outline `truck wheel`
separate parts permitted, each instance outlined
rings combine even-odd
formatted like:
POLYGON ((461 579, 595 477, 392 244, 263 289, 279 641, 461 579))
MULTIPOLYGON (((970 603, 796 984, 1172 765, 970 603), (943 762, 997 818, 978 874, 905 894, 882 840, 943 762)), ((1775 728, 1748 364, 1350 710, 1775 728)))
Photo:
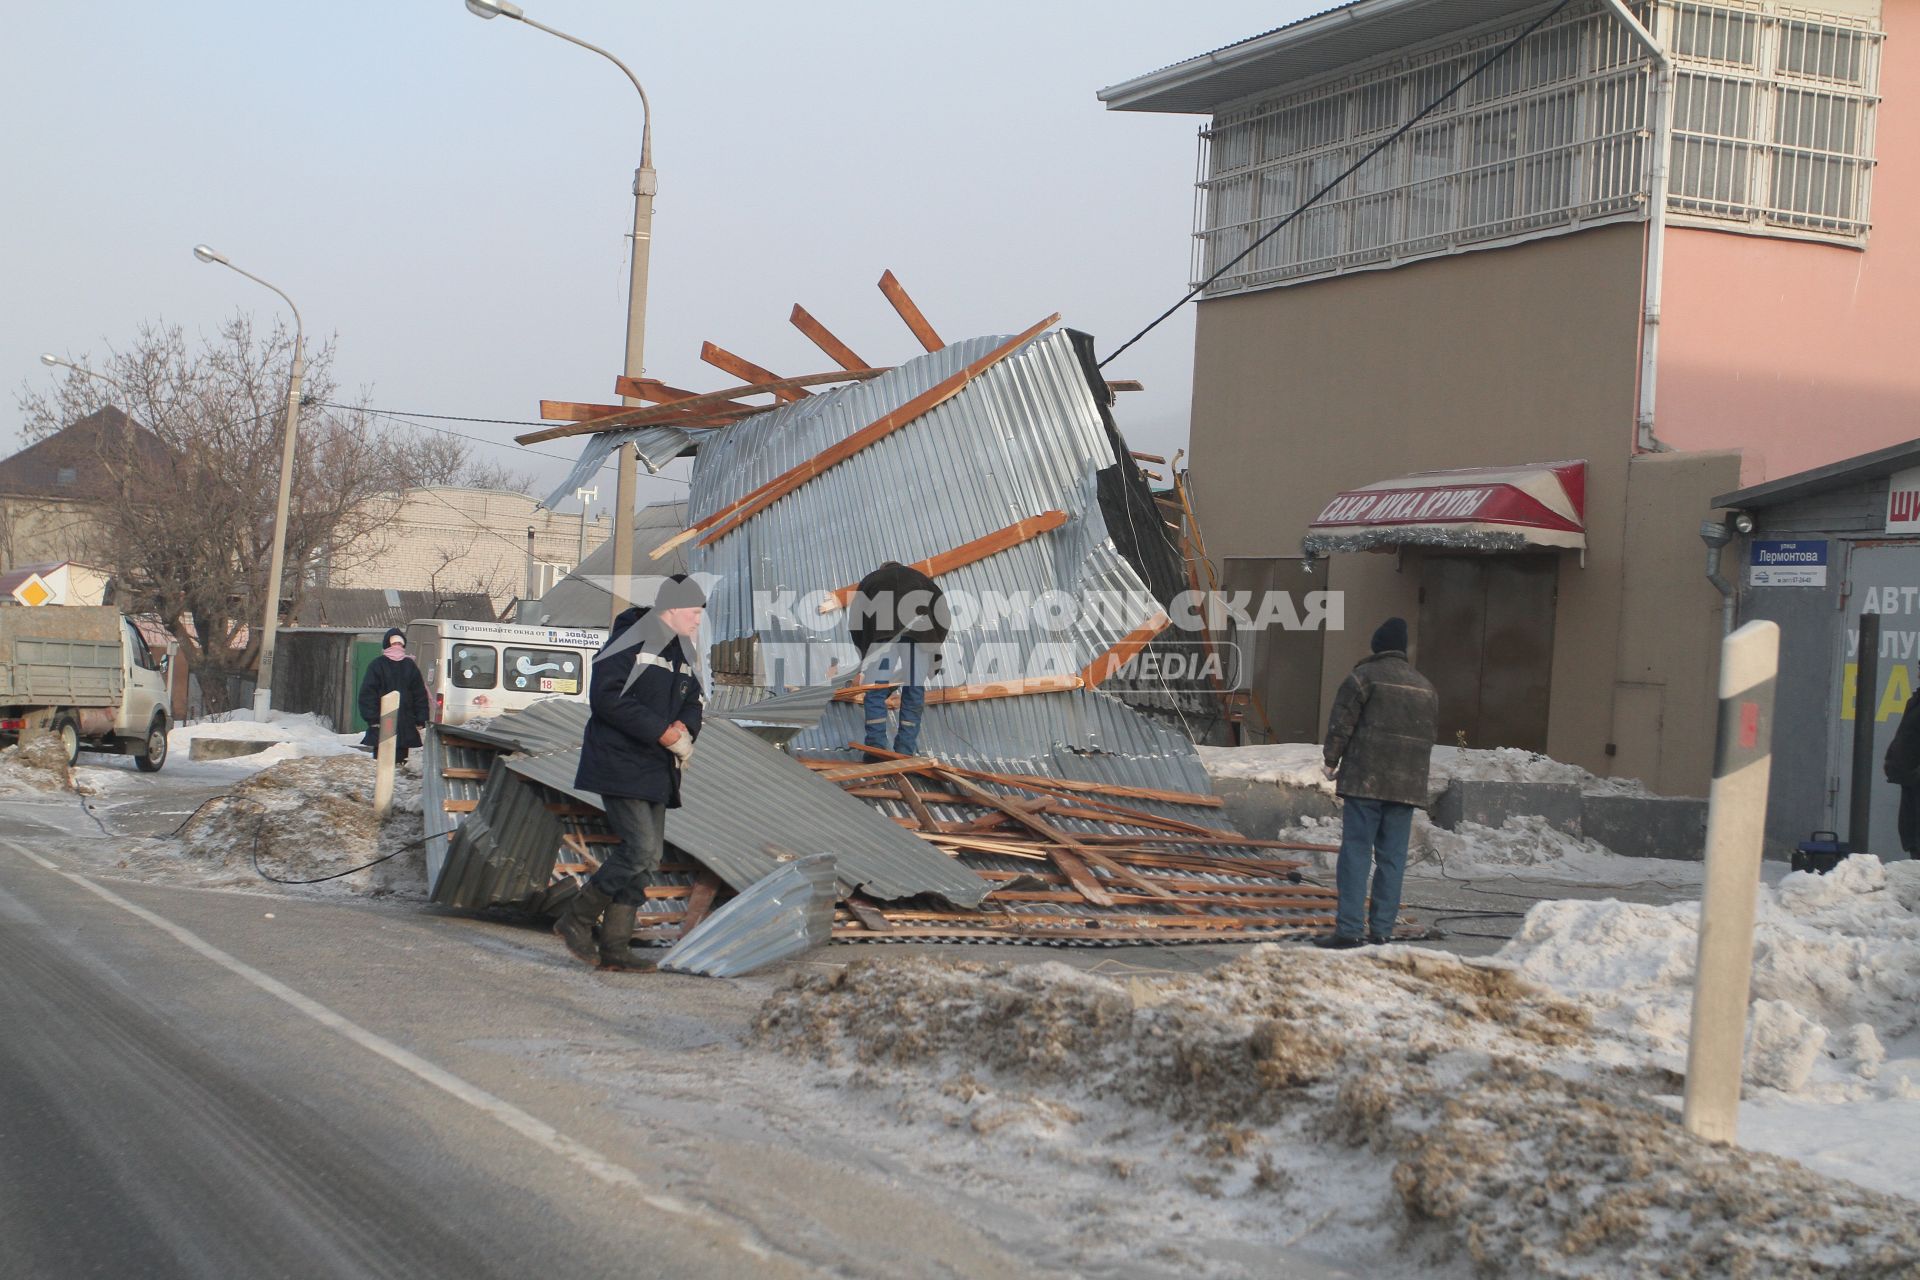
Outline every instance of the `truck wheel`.
POLYGON ((166 762, 168 747, 167 723, 163 716, 156 716, 153 721, 144 740, 134 752, 137 767, 144 772, 158 772, 166 762))
POLYGON ((51 726, 51 731, 61 742, 68 766, 72 767, 77 761, 77 757, 80 746, 80 736, 76 720, 70 715, 63 714, 56 717, 51 726))

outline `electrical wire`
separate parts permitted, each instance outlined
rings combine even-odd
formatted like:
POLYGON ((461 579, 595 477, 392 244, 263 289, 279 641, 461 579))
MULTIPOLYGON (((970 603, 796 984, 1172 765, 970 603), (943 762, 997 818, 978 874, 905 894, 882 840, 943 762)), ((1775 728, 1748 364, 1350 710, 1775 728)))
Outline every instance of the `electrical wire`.
POLYGON ((1358 170, 1409 132, 1421 121, 1444 105, 1470 83, 1506 56, 1539 28, 1566 8, 1572 0, 1561 1, 1484 59, 1462 78, 1386 138, 1375 145, 1304 202, 1249 244, 1245 249, 1189 290, 1184 296, 1098 363, 1097 368, 1104 368, 1262 245, 1337 188, 1358 170))
POLYGON ((274 883, 288 885, 312 885, 351 875, 374 867, 412 849, 422 847, 433 837, 424 837, 407 843, 372 861, 347 870, 320 877, 308 879, 290 879, 274 876, 264 871, 259 864, 260 842, 265 819, 263 814, 262 821, 256 829, 251 848, 251 862, 256 873, 264 879, 274 883))
MULTIPOLYGON (((472 443, 494 448, 511 449, 540 457, 569 462, 577 459, 509 441, 492 440, 417 421, 399 411, 315 401, 318 406, 370 414, 422 430, 434 432, 472 443)), ((419 417, 429 417, 444 420, 511 425, 552 425, 548 423, 533 423, 508 420, 463 417, 451 415, 420 414, 419 417)), ((683 485, 690 483, 686 479, 654 472, 650 478, 683 485)), ((598 470, 605 471, 616 467, 617 461, 609 458, 598 470)))

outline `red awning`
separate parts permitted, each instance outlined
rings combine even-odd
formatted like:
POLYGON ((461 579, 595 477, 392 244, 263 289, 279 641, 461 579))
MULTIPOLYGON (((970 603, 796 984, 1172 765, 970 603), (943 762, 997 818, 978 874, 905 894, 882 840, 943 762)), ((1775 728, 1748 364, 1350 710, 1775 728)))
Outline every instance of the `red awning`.
POLYGON ((1585 461, 1568 461, 1508 467, 1489 467, 1427 472, 1377 482, 1336 495, 1310 524, 1302 548, 1308 556, 1410 544, 1493 551, 1517 551, 1535 548, 1584 548, 1585 461))

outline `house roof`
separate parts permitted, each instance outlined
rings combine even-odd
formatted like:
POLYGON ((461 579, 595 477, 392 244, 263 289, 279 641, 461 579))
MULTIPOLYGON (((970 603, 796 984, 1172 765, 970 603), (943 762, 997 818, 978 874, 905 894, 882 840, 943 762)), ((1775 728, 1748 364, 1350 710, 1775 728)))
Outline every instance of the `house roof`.
POLYGON ((1789 502, 1821 492, 1888 476, 1920 465, 1920 439, 1916 439, 1718 496, 1711 503, 1716 508, 1760 509, 1789 502))
POLYGON ((1210 114, 1227 105, 1278 88, 1300 83, 1482 26, 1504 22, 1523 13, 1548 7, 1537 0, 1357 0, 1100 90, 1096 96, 1112 110, 1210 114))
POLYGON ((142 469, 169 464, 172 455, 166 444, 119 409, 109 405, 0 461, 0 494, 91 501, 109 501, 118 497, 118 488, 105 464, 109 458, 132 452, 131 462, 142 469))
POLYGON ((404 625, 416 619, 438 617, 487 622, 498 620, 490 598, 482 592, 436 593, 429 591, 362 588, 322 587, 308 591, 300 607, 294 626, 363 629, 369 630, 404 625))

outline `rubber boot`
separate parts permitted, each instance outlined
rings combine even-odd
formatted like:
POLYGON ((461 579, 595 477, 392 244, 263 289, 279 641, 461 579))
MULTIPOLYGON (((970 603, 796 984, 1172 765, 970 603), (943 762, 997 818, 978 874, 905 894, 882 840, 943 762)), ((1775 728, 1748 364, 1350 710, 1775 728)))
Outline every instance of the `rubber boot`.
POLYGON ((596 964, 600 959, 594 943, 593 929, 594 921, 611 903, 611 896, 594 888, 590 882, 585 884, 565 908, 554 926, 553 932, 562 939, 569 951, 578 959, 587 964, 596 964))
POLYGON ((630 947, 636 921, 636 910, 634 906, 615 903, 606 908, 600 931, 598 966, 602 971, 623 972, 649 972, 654 970, 655 964, 636 955, 630 947))

